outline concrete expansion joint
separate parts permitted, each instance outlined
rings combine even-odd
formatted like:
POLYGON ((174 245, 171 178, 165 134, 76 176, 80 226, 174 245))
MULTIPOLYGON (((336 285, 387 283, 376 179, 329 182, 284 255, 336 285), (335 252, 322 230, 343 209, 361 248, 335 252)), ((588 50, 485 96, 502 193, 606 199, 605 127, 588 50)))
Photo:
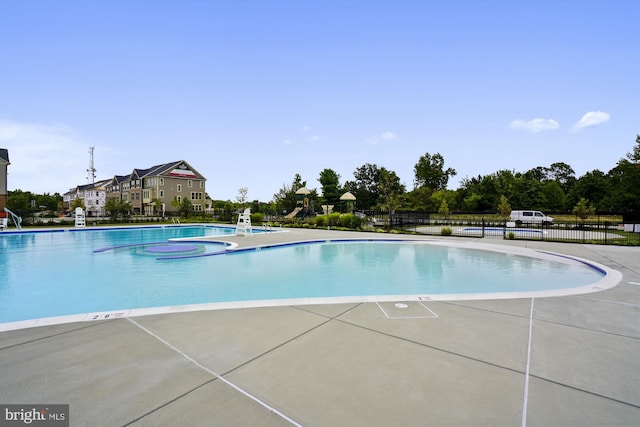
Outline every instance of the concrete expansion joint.
POLYGON ((151 331, 128 317, 127 320, 171 349, 186 359, 199 368, 214 376, 210 381, 218 379, 235 390, 262 406, 266 409, 296 426, 302 426, 286 415, 235 384, 200 363, 196 360, 175 346, 151 331))

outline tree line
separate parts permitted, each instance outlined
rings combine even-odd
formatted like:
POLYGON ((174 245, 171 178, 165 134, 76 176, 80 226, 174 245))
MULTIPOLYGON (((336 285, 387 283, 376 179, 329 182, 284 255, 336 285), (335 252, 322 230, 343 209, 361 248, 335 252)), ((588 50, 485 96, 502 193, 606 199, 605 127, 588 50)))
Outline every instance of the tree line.
MULTIPOLYGON (((452 167, 445 167, 445 160, 440 153, 426 153, 420 157, 414 167, 413 189, 408 191, 395 172, 374 164, 367 163, 355 169, 353 179, 340 183, 340 175, 331 169, 324 169, 319 176, 321 195, 314 189, 310 189, 312 204, 319 213, 321 204, 332 204, 339 207, 339 197, 349 190, 356 197, 357 210, 389 211, 405 210, 437 212, 442 210, 456 212, 497 212, 507 204, 514 209, 530 209, 557 212, 572 212, 580 204, 599 212, 618 212, 631 211, 640 212, 640 135, 637 135, 633 149, 612 168, 606 172, 596 169, 577 177, 573 168, 567 163, 559 162, 546 166, 539 166, 523 172, 511 170, 499 170, 491 174, 462 178, 459 188, 454 190, 446 189, 450 179, 458 174, 452 167)), ((251 206, 259 210, 270 209, 280 213, 292 211, 296 205, 295 191, 307 185, 300 175, 296 174, 290 186, 285 184, 273 198, 273 202, 265 206, 254 201, 251 206)))

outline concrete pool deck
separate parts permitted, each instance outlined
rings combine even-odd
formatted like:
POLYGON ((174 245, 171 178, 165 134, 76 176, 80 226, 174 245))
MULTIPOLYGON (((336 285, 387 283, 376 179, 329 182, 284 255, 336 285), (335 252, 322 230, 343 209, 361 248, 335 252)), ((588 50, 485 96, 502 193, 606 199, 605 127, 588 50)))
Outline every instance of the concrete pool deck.
MULTIPOLYGON (((576 296, 475 301, 431 302, 406 301, 407 308, 397 308, 394 303, 353 303, 236 309, 159 314, 102 321, 71 323, 0 332, 0 403, 70 404, 70 426, 241 425, 365 426, 482 425, 501 426, 640 425, 640 248, 484 239, 483 243, 540 249, 593 260, 623 273, 622 283, 610 290, 576 296)), ((421 237, 312 230, 292 230, 248 237, 223 237, 241 247, 317 239, 340 238, 421 237)), ((463 241, 468 239, 425 236, 424 240, 463 241)))

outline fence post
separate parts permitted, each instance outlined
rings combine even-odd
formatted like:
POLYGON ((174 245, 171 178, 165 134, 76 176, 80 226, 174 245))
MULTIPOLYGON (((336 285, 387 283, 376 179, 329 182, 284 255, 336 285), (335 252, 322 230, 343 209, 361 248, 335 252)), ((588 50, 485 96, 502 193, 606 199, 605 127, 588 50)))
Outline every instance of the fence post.
POLYGON ((482 236, 484 239, 485 235, 485 220, 483 216, 482 221, 482 236))

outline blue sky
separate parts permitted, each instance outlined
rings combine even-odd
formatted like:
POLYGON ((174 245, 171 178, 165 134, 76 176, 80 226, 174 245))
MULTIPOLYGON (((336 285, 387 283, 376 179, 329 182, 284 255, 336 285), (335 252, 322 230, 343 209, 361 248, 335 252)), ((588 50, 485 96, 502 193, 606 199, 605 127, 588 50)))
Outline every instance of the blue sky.
POLYGON ((10 149, 9 188, 53 193, 86 183, 90 146, 95 146, 95 165, 99 179, 183 158, 207 178, 207 191, 212 198, 235 200, 241 187, 248 188, 248 198, 267 201, 299 172, 309 188, 321 188, 317 178, 324 168, 334 169, 344 181, 353 179, 353 171, 367 162, 395 171, 409 190, 413 188, 413 168, 422 154, 439 152, 458 173, 449 186, 457 189, 462 178, 490 174, 502 169, 521 171, 558 162, 569 163, 579 176, 594 169, 609 171, 633 146, 640 129, 640 0, 576 1, 386 1, 112 0, 0 0, 0 147, 10 149))

